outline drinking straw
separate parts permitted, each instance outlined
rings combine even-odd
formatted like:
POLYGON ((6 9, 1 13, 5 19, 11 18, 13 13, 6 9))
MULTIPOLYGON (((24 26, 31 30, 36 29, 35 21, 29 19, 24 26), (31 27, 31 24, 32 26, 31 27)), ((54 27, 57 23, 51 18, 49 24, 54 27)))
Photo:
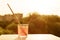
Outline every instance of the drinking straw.
MULTIPOLYGON (((8 6, 13 15, 16 19, 18 23, 19 25, 20 23, 18 17, 16 16, 8 3, 7 4, 8 6)), ((27 35, 27 34, 23 29, 22 27, 20 28, 25 35, 27 35)))

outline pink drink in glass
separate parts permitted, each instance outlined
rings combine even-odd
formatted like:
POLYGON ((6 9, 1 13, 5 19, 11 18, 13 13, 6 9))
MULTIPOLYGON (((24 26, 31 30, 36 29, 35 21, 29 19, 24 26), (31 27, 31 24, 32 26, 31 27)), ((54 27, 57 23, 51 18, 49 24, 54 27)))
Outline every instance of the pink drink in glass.
POLYGON ((21 37, 27 37, 28 33, 28 24, 18 24, 18 35, 21 37))

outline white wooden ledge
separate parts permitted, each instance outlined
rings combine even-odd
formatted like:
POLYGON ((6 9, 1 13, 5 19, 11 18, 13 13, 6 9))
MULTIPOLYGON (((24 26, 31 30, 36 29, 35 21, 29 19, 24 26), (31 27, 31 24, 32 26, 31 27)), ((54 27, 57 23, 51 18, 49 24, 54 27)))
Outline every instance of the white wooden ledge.
MULTIPOLYGON (((50 34, 28 34, 27 39, 25 40, 60 40, 60 38, 50 34)), ((1 35, 0 37, 0 40, 15 40, 19 37, 18 36, 17 34, 9 34, 5 35, 1 35)))

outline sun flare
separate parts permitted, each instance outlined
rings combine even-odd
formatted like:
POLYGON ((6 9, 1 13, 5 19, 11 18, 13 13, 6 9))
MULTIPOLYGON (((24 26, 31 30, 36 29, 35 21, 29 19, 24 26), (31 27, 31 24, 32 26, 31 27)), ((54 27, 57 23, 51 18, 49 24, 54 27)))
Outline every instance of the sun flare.
POLYGON ((49 15, 53 14, 56 15, 60 15, 60 0, 0 0, 0 14, 2 15, 6 14, 11 13, 11 12, 8 7, 6 3, 10 3, 9 4, 14 12, 15 13, 23 13, 24 15, 24 16, 28 14, 30 12, 34 12, 35 11, 41 13, 39 14, 49 15))

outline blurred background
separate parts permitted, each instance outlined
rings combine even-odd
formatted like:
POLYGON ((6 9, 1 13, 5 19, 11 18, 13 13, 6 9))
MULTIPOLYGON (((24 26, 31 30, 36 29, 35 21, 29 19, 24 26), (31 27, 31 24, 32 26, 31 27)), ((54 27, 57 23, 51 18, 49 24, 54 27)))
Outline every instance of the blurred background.
POLYGON ((60 37, 60 0, 41 0, 43 1, 39 0, 0 0, 0 34, 17 34, 18 32, 17 28, 18 30, 17 25, 18 24, 17 21, 20 20, 18 21, 22 24, 29 24, 29 29, 28 33, 31 34, 52 34, 60 37), (8 2, 11 7, 14 13, 14 15, 13 15, 7 5, 8 2), (13 16, 16 15, 18 19, 19 20, 15 20, 17 19, 13 16))

